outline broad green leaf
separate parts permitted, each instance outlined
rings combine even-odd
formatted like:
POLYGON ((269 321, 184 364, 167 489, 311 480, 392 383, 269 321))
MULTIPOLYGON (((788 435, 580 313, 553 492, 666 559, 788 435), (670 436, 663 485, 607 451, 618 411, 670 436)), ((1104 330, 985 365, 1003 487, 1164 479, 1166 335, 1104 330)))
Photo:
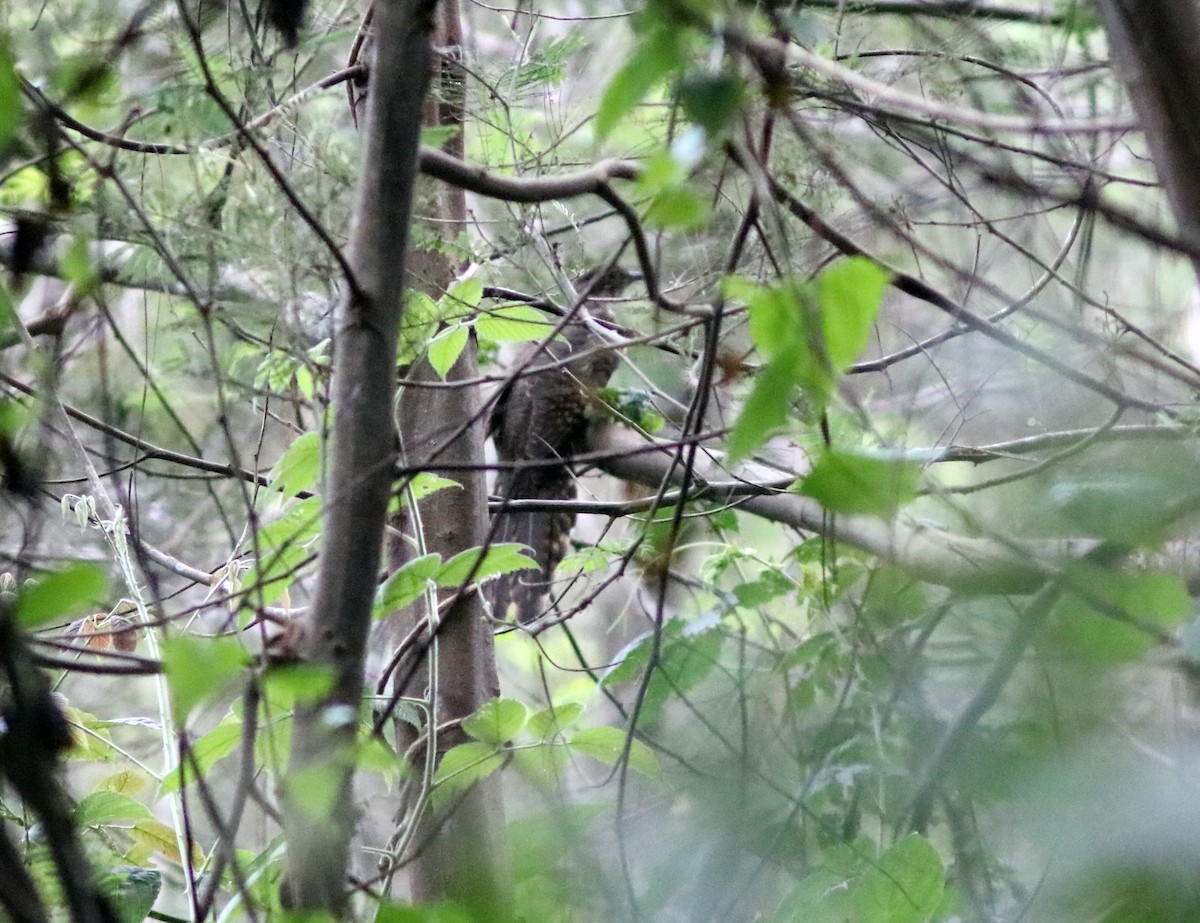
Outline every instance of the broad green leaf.
POLYGON ((428 361, 440 378, 445 379, 448 372, 459 358, 469 339, 469 326, 465 324, 456 324, 439 333, 430 344, 428 350, 428 361))
POLYGON ((266 549, 261 560, 251 567, 244 576, 242 584, 247 593, 246 602, 248 606, 269 606, 277 603, 299 574, 311 553, 298 545, 290 545, 281 549, 266 549))
MULTIPOLYGON (((130 838, 150 852, 158 852, 166 859, 176 865, 181 865, 181 855, 173 828, 155 819, 137 821, 127 832, 130 838)), ((195 865, 203 864, 204 857, 200 845, 196 843, 192 860, 195 865)))
POLYGON ((737 75, 704 73, 689 75, 680 82, 677 93, 680 102, 687 117, 703 128, 711 138, 722 135, 736 116, 746 96, 744 83, 737 75))
POLYGON ((466 734, 481 742, 495 746, 500 746, 509 742, 519 734, 525 725, 528 713, 526 707, 521 703, 512 699, 496 698, 486 703, 464 721, 463 729, 466 734))
POLYGON ((290 709, 297 703, 306 704, 317 702, 325 696, 333 684, 332 668, 312 663, 283 663, 274 665, 263 673, 262 678, 264 693, 268 700, 278 707, 290 709))
POLYGON ((376 910, 374 918, 375 923, 479 923, 478 919, 463 906, 451 903, 426 903, 407 905, 384 903, 376 910))
POLYGON ((479 305, 483 295, 483 286, 481 281, 477 278, 472 277, 464 280, 452 286, 443 299, 447 303, 451 310, 461 314, 463 308, 473 309, 479 305))
POLYGON ((1176 575, 1155 572, 1133 573, 1106 568, 1081 561, 1067 567, 1064 585, 1066 591, 1056 606, 1045 641, 1055 645, 1062 655, 1087 669, 1104 670, 1142 655, 1160 642, 1137 623, 1169 630, 1181 624, 1191 613, 1191 601, 1186 584, 1176 575))
POLYGON ((77 562, 59 571, 46 574, 29 587, 22 589, 17 601, 15 614, 17 622, 27 628, 35 628, 51 621, 65 621, 102 602, 106 593, 106 575, 96 564, 77 562))
POLYGON ((138 769, 126 768, 107 776, 96 785, 94 791, 108 791, 117 792, 128 795, 133 795, 145 789, 148 784, 148 777, 138 769))
POLYGON ((172 698, 172 709, 176 722, 182 724, 195 706, 222 695, 236 676, 242 671, 249 661, 249 655, 237 641, 225 638, 203 638, 186 635, 177 635, 163 640, 163 666, 172 698))
POLYGON ((422 472, 413 476, 404 494, 405 500, 410 494, 417 502, 432 494, 448 488, 463 488, 460 482, 429 472, 422 472))
POLYGON ((408 562, 392 574, 378 591, 372 615, 376 619, 380 619, 407 606, 421 596, 430 581, 437 577, 442 565, 440 554, 431 553, 408 562))
POLYGON ((542 313, 526 304, 504 305, 492 311, 479 314, 475 322, 475 329, 481 337, 497 342, 527 342, 544 340, 553 330, 555 325, 549 324, 542 313))
POLYGON ((87 239, 78 236, 73 239, 63 255, 60 264, 63 278, 74 286, 77 295, 81 297, 91 292, 96 286, 99 280, 99 273, 90 257, 87 239))
POLYGON ((679 31, 659 27, 642 39, 632 55, 620 69, 606 88, 596 114, 594 129, 597 139, 604 139, 622 118, 643 100, 647 94, 680 66, 683 60, 679 31))
MULTIPOLYGON (((573 734, 569 740, 569 747, 608 765, 616 766, 620 761, 626 745, 626 732, 610 726, 599 726, 580 730, 573 734)), ((656 757, 646 744, 635 739, 631 741, 628 757, 629 767, 645 776, 656 777, 660 775, 661 771, 656 757)))
POLYGON ((120 866, 113 869, 101 882, 101 889, 109 899, 122 923, 142 923, 151 911, 161 890, 162 874, 159 870, 134 866, 120 866))
POLYGON ((801 304, 804 295, 800 287, 791 280, 783 280, 780 285, 773 287, 764 286, 738 277, 730 277, 725 280, 725 295, 732 300, 744 302, 747 306, 751 336, 760 355, 771 361, 783 355, 791 354, 805 342, 804 309, 801 304))
POLYGON ((7 42, 0 42, 0 155, 4 151, 20 123, 22 115, 21 106, 21 95, 12 60, 7 42))
POLYGON ((769 437, 787 426, 790 420, 796 382, 795 370, 786 362, 776 360, 768 365, 756 379, 727 440, 728 463, 732 465, 746 458, 761 446, 769 437))
POLYGON ((463 792, 501 767, 506 759, 491 746, 477 741, 470 741, 454 747, 445 753, 439 763, 434 776, 433 801, 435 807, 442 807, 450 803, 456 794, 463 792))
POLYGON ((74 809, 72 819, 77 826, 132 826, 134 822, 150 819, 154 816, 147 806, 125 794, 120 792, 102 790, 93 792, 81 800, 74 809))
POLYGON ((611 557, 610 552, 595 546, 588 546, 569 553, 557 564, 556 573, 589 573, 605 569, 608 565, 611 557))
POLYGON ((241 722, 231 715, 224 718, 222 722, 194 742, 191 747, 192 759, 178 766, 165 776, 161 784, 159 792, 160 797, 174 793, 180 789, 181 780, 185 773, 189 783, 196 781, 197 774, 204 776, 218 762, 232 753, 240 743, 243 731, 241 722))
POLYGON ((526 729, 535 739, 544 740, 572 724, 580 718, 584 710, 583 705, 577 702, 567 702, 560 705, 530 714, 526 723, 526 729))
POLYGON ((1174 518, 1174 510, 1182 505, 1195 504, 1195 489, 1190 482, 1178 476, 1178 470, 1165 470, 1152 466, 1129 472, 1100 473, 1092 477, 1058 481, 1049 492, 1050 502, 1070 525, 1092 535, 1130 547, 1157 543, 1163 539, 1174 518))
POLYGON ((799 486, 799 492, 816 500, 833 513, 866 514, 889 517, 902 505, 912 499, 921 473, 921 466, 914 462, 884 455, 835 449, 825 451, 799 486))
POLYGON ((830 361, 838 372, 844 372, 861 354, 868 344, 870 333, 881 305, 883 294, 890 281, 890 275, 875 263, 864 258, 855 257, 840 262, 823 271, 816 280, 816 289, 822 312, 825 347, 830 361))
POLYGON ((710 215, 709 199, 685 186, 678 186, 660 191, 652 200, 645 214, 645 221, 648 226, 656 228, 677 228, 683 230, 694 230, 702 227, 708 222, 710 215))
POLYGON ((291 496, 303 491, 311 490, 316 484, 319 476, 321 464, 321 443, 320 434, 313 432, 303 434, 294 440, 272 469, 268 477, 271 488, 279 491, 286 496, 291 496))
POLYGON ((469 578, 476 582, 480 582, 490 577, 521 570, 537 569, 538 564, 525 554, 526 546, 516 543, 499 543, 489 546, 482 561, 475 567, 481 551, 477 548, 469 549, 454 556, 442 566, 436 577, 437 585, 443 587, 456 587, 461 585, 469 578))
POLYGON ((939 853, 923 836, 911 835, 896 843, 881 856, 852 887, 852 902, 859 912, 859 918, 877 923, 924 923, 932 918, 941 904, 945 887, 945 871, 939 853))

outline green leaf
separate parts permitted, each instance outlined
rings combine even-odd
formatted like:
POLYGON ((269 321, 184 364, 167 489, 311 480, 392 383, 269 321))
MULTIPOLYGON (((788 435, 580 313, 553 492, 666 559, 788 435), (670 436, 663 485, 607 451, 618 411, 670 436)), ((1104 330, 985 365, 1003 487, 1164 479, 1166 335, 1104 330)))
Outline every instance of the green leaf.
POLYGON ((914 462, 881 454, 835 449, 825 451, 799 486, 799 492, 816 500, 830 511, 849 514, 869 514, 884 517, 892 516, 897 508, 912 499, 921 473, 921 466, 914 462))
POLYGON ((459 358, 469 339, 469 326, 465 324, 456 324, 439 333, 429 345, 427 357, 430 364, 440 377, 444 380, 448 372, 459 358))
POLYGON ((106 594, 106 575, 96 564, 77 562, 59 571, 47 574, 32 585, 22 590, 17 601, 15 615, 17 622, 26 628, 34 628, 51 621, 66 621, 85 610, 103 602, 106 594))
POLYGON ((14 135, 22 119, 21 95, 10 52, 6 41, 0 44, 0 153, 2 153, 14 135))
POLYGON ((739 77, 729 74, 702 73, 688 76, 679 84, 677 95, 686 116, 705 130, 709 138, 722 135, 736 116, 745 98, 745 84, 739 77))
POLYGON ((596 114, 594 128, 597 139, 604 139, 622 118, 641 102, 649 92, 680 66, 683 58, 678 31, 660 27, 645 37, 606 88, 596 114))
POLYGON ((311 490, 317 483, 321 466, 321 443, 320 434, 313 432, 303 434, 293 441, 282 457, 278 460, 268 476, 270 487, 281 492, 286 496, 291 496, 303 491, 311 490))
POLYGON ((524 704, 511 699, 495 698, 482 706, 463 722, 463 731, 476 740, 495 746, 500 746, 507 743, 517 736, 525 726, 528 712, 524 704))
POLYGON ((435 808, 443 807, 452 801, 454 795, 463 792, 501 767, 506 759, 491 746, 476 740, 455 746, 445 753, 439 763, 434 776, 432 799, 435 808))
POLYGON ((331 667, 310 663, 282 663, 273 665, 262 675, 264 693, 268 700, 278 707, 290 709, 297 703, 310 704, 319 701, 328 693, 334 682, 331 667))
POLYGON ((880 923, 922 923, 932 918, 941 903, 945 887, 945 870, 937 850, 923 837, 911 834, 889 848, 852 888, 854 905, 858 910, 860 919, 880 923))
POLYGON ((830 362, 838 372, 844 372, 861 354, 868 344, 871 330, 882 304, 883 293, 890 282, 890 275, 875 263, 862 257, 854 257, 835 264, 821 273, 815 282, 822 313, 825 346, 830 362))
POLYGON ((500 307, 492 311, 478 315, 474 327, 481 337, 497 342, 534 342, 546 339, 554 329, 554 325, 547 322, 543 314, 530 306, 522 304, 515 304, 500 307))
POLYGON ((410 495, 418 502, 428 496, 439 491, 451 488, 461 489, 462 485, 457 481, 429 472, 422 472, 413 476, 404 494, 405 500, 410 495))
MULTIPOLYGON (((610 726, 601 726, 579 730, 569 738, 569 747, 608 765, 616 766, 620 762, 626 743, 626 732, 610 726)), ((646 744, 635 739, 631 743, 628 758, 629 768, 649 777, 659 777, 661 771, 656 757, 646 744)))
POLYGON ((579 719, 583 713, 584 709, 583 705, 577 702, 568 702, 530 714, 526 723, 526 729, 535 739, 544 740, 556 734, 579 719))
POLYGON ((163 640, 163 666, 172 698, 172 709, 176 722, 182 725, 193 708, 224 693, 232 681, 247 665, 250 657, 238 642, 225 638, 203 638, 185 635, 179 635, 163 640))
POLYGON ((63 255, 59 265, 64 279, 74 286, 77 296, 81 297, 94 290, 99 281, 99 273, 90 257, 88 242, 85 238, 77 236, 73 239, 63 255))
POLYGON ((131 826, 138 821, 152 819, 153 815, 147 806, 123 793, 111 791, 95 791, 81 800, 74 809, 72 819, 77 826, 131 826))
POLYGON ((439 587, 456 587, 462 585, 470 574, 473 581, 480 582, 491 577, 521 570, 537 569, 539 565, 525 554, 526 546, 518 543, 499 543, 488 546, 482 561, 475 568, 475 563, 479 558, 481 549, 475 548, 460 552, 445 563, 437 574, 436 581, 439 587))
POLYGON ((384 903, 375 912, 375 923, 478 923, 477 918, 462 906, 451 903, 424 903, 413 905, 403 905, 384 903))
POLYGON ((483 286, 481 281, 477 278, 472 277, 464 280, 452 286, 442 300, 453 309, 457 309, 460 314, 462 308, 473 309, 479 305, 483 295, 483 286))
POLYGON ((373 619, 381 619, 409 605, 424 593, 429 581, 436 577, 442 565, 440 554, 431 553, 408 562, 389 577, 378 592, 372 615, 373 619))
POLYGON ((194 782, 198 774, 203 777, 215 764, 229 755, 236 749, 242 737, 243 730, 241 721, 231 715, 227 715, 222 722, 198 739, 191 746, 192 759, 174 769, 164 777, 159 790, 160 797, 175 793, 180 789, 182 779, 185 773, 189 783, 194 782))
POLYGON ((711 211, 708 199, 685 186, 679 186, 661 190, 652 200, 645 214, 645 221, 648 226, 655 228, 677 228, 683 230, 695 230, 707 225, 711 211))
POLYGON ((746 458, 761 446, 770 436, 786 427, 790 420, 796 382, 795 372, 790 363, 776 361, 769 364, 756 379, 727 441, 728 464, 732 465, 746 458))
POLYGON ((108 876, 101 883, 102 891, 110 900, 122 923, 140 923, 147 918, 160 893, 162 882, 162 873, 155 869, 132 866, 119 866, 112 869, 108 876))
POLYGON ((1101 567, 1079 560, 1067 568, 1064 584, 1067 591, 1055 607, 1047 638, 1065 657, 1089 670, 1104 670, 1142 655, 1160 642, 1137 623, 1160 629, 1173 629, 1190 615, 1192 607, 1186 584, 1176 575, 1151 572, 1133 573, 1101 567))

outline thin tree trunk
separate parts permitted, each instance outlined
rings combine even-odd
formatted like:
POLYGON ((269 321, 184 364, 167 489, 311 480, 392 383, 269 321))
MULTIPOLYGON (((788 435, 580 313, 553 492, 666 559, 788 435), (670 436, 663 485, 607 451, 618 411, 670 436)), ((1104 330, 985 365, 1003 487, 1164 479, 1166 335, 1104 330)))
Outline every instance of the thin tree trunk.
MULTIPOLYGON (((1110 51, 1117 73, 1127 87, 1146 138, 1155 167, 1182 235, 1195 246, 1200 247, 1200 4, 1195 0, 1097 0, 1096 4, 1106 28, 1110 51)), ((1193 258, 1193 264, 1200 277, 1200 258, 1193 258)))
POLYGON ((422 110, 429 76, 433 0, 376 0, 374 24, 378 51, 370 82, 365 156, 351 245, 351 263, 355 276, 339 318, 334 357, 334 413, 332 453, 325 484, 324 545, 304 653, 310 662, 330 668, 333 689, 317 703, 297 707, 290 765, 282 787, 288 848, 285 900, 295 909, 342 912, 346 905, 345 879, 349 845, 355 821, 352 797, 355 740, 362 689, 363 664, 396 456, 393 410, 397 332, 403 309, 404 264, 417 162, 422 110))
MULTIPOLYGON (((413 553, 415 529, 420 528, 424 553, 440 553, 443 560, 486 542, 488 517, 481 393, 478 387, 402 389, 399 408, 403 465, 436 473, 440 467, 463 487, 434 493, 419 503, 419 522, 407 516, 398 517, 396 534, 405 537, 393 544, 391 566, 398 566, 413 553), (475 421, 459 433, 465 421, 475 421)), ((411 894, 416 901, 452 900, 476 908, 488 918, 503 918, 508 903, 505 893, 504 817, 498 782, 494 777, 481 783, 444 813, 425 812, 412 839, 416 853, 407 864, 411 894)), ((451 725, 436 735, 436 758, 465 739, 457 724, 499 693, 491 625, 484 618, 479 593, 466 593, 441 612, 436 644, 436 682, 430 690, 430 672, 423 668, 398 694, 430 694, 437 725, 451 725)), ((458 0, 445 0, 440 4, 435 45, 443 54, 438 93, 432 94, 425 118, 433 124, 462 126, 463 71, 451 59, 461 52, 461 26, 458 0)), ((449 245, 465 230, 466 209, 463 189, 426 180, 418 197, 418 214, 434 219, 429 229, 449 245)), ((462 267, 445 248, 412 252, 410 283, 436 299, 450 286, 462 267)), ((479 375, 474 337, 446 377, 448 382, 476 380, 479 375)), ((426 613, 416 605, 397 619, 397 637, 405 637, 426 613)), ((405 376, 413 380, 438 380, 428 363, 421 360, 405 376)), ((462 158, 462 131, 445 144, 447 153, 462 158)))

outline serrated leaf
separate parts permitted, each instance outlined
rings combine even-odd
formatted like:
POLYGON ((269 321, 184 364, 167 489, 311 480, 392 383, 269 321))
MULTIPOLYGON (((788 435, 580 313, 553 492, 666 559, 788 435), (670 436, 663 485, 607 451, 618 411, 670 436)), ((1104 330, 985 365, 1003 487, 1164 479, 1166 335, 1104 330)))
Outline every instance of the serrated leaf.
POLYGON ((479 305, 483 295, 483 283, 477 278, 473 277, 464 280, 452 286, 444 297, 444 302, 449 305, 451 309, 461 313, 463 308, 473 309, 479 305))
POLYGON ((439 587, 456 587, 461 585, 469 578, 476 582, 480 582, 491 577, 521 570, 537 569, 538 565, 524 553, 526 546, 516 543, 499 543, 488 546, 482 561, 476 567, 475 562, 479 559, 481 548, 468 549, 452 557, 437 573, 436 580, 439 587))
POLYGON ((189 783, 196 781, 197 775, 204 776, 217 763, 232 753, 239 745, 243 731, 241 722, 230 714, 219 724, 194 742, 191 746, 192 757, 186 763, 178 766, 164 777, 159 790, 160 797, 172 794, 181 788, 181 780, 185 774, 189 783))
POLYGON ((321 441, 319 433, 312 432, 303 434, 294 440, 272 469, 268 477, 270 487, 288 496, 312 489, 316 484, 320 473, 321 457, 321 441))
MULTIPOLYGON (((608 765, 615 766, 620 762, 626 745, 626 731, 607 726, 600 726, 580 730, 570 737, 569 746, 573 749, 608 765)), ((657 777, 662 773, 656 757, 646 744, 635 739, 631 741, 628 757, 629 768, 649 777, 657 777)))
POLYGON ((389 577, 378 592, 372 615, 374 619, 380 619, 409 605, 424 593, 429 581, 437 577, 442 565, 440 554, 431 553, 408 562, 389 577))
POLYGON ((17 600, 15 614, 17 622, 26 628, 35 628, 49 621, 66 621, 89 608, 101 604, 106 594, 106 575, 96 564, 77 562, 59 571, 46 574, 35 583, 22 590, 17 600))
POLYGON ((922 467, 913 461, 877 454, 828 448, 819 458, 809 474, 800 483, 799 492, 816 500, 829 511, 851 514, 868 514, 887 518, 894 514, 898 507, 914 498, 922 467))
POLYGON ((193 708, 224 693, 234 679, 249 662, 249 655, 238 642, 225 638, 202 638, 184 635, 179 635, 163 640, 163 668, 171 693, 173 714, 177 723, 183 724, 193 708))
POLYGON ((597 138, 604 139, 620 120, 681 64, 682 58, 678 31, 660 27, 645 37, 606 88, 595 117, 594 128, 597 138))
POLYGON ((443 380, 460 356, 469 339, 469 326, 464 324, 457 324, 439 333, 429 345, 427 356, 430 365, 443 380))
POLYGON ((829 267, 820 274, 815 282, 822 313, 825 347, 831 363, 839 372, 844 372, 859 356, 869 343, 870 333, 882 303, 883 294, 890 281, 890 275, 877 264, 863 257, 853 257, 829 267))
POLYGON ((547 322, 545 316, 540 312, 527 305, 516 304, 503 306, 490 312, 480 314, 475 321, 475 329, 481 337, 497 342, 535 342, 545 339, 554 330, 554 325, 547 322))
POLYGON ((100 790, 93 792, 81 800, 74 809, 71 820, 78 826, 131 826, 136 822, 152 818, 153 814, 146 805, 121 792, 100 790))
POLYGON ((463 731, 471 737, 481 742, 496 746, 500 746, 507 743, 517 736, 525 726, 528 712, 524 704, 511 699, 495 698, 482 706, 463 722, 463 731))
POLYGON ((556 573, 589 573, 605 569, 609 565, 610 553, 596 546, 587 546, 565 556, 556 567, 556 573))

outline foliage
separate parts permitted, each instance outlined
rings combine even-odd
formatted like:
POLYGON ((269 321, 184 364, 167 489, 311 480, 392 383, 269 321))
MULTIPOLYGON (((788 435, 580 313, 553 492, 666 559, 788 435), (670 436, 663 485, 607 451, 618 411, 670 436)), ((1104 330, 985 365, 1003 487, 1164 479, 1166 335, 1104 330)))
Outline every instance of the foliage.
MULTIPOLYGON (((338 702, 338 638, 313 659, 313 593, 331 507, 339 308, 359 295, 341 270, 363 140, 342 94, 362 9, 316 2, 293 50, 241 6, 50 0, 6 9, 0 24, 0 260, 0 496, 5 516, 0 608, 51 680, 71 737, 63 759, 75 836, 121 919, 285 920, 279 787, 298 784, 315 817, 336 800, 339 765, 286 778, 296 713, 346 729, 361 817, 349 882, 355 919, 389 921, 680 919, 879 923, 1196 919, 1200 818, 1194 806, 1192 713, 1200 640, 1195 595, 1197 365, 1187 240, 1174 237, 1143 139, 1135 133, 1090 4, 737 4, 696 0, 465 12, 470 48, 437 93, 464 92, 464 125, 425 126, 424 143, 464 151, 474 191, 467 234, 443 234, 430 191, 412 234, 417 251, 451 256, 462 272, 445 290, 408 292, 395 363, 407 400, 442 389, 475 388, 477 419, 437 420, 442 439, 480 422, 530 344, 554 342, 583 270, 617 259, 648 277, 615 299, 602 346, 622 355, 612 387, 593 395, 595 440, 575 467, 588 510, 553 577, 553 615, 533 626, 494 623, 503 694, 465 714, 445 715, 435 691, 473 683, 421 659, 454 639, 454 606, 503 574, 536 580, 537 554, 495 541, 452 555, 431 550, 435 502, 481 504, 460 466, 399 467, 390 501, 389 562, 373 592, 367 697, 338 702), (486 917, 468 901, 402 905, 402 875, 445 816, 497 778, 504 780, 512 908, 486 917), (464 357, 484 360, 479 378, 455 377, 464 357), (416 613, 418 630, 396 631, 396 613, 416 613), (539 192, 566 176, 571 192, 539 192)), ((53 920, 68 919, 58 849, 39 810, 3 788, 0 817, 53 920)), ((4 651, 0 719, 8 716, 15 656, 4 651)))

